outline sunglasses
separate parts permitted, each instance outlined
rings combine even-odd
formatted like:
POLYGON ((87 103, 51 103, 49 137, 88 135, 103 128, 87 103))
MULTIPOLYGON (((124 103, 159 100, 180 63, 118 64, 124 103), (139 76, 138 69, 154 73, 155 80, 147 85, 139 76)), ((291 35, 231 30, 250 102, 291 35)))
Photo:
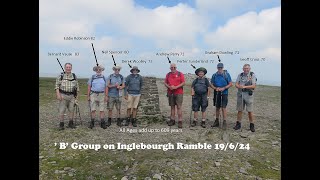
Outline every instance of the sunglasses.
POLYGON ((170 69, 176 69, 176 67, 170 67, 170 69))
POLYGON ((120 69, 113 69, 116 71, 120 71, 120 69))

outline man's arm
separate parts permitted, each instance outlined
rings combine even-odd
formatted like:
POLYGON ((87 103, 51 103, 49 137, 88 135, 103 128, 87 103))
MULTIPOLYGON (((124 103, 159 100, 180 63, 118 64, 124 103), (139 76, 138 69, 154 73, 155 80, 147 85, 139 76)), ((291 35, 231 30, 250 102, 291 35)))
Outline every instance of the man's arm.
POLYGON ((216 88, 210 81, 210 85, 209 85, 212 89, 216 90, 216 88))
POLYGON ((112 88, 116 86, 117 85, 112 85, 111 82, 111 77, 108 77, 107 80, 107 86, 108 88, 112 88))
POLYGON ((193 86, 191 89, 191 96, 194 96, 195 92, 193 86))
POLYGON ((185 85, 185 82, 183 82, 177 86, 176 85, 174 89, 177 89, 185 85))
POLYGON ((239 89, 240 88, 242 88, 242 86, 240 86, 239 82, 236 82, 235 87, 239 89))
POLYGON ((59 75, 56 79, 55 87, 56 95, 57 99, 60 100, 62 99, 59 89, 59 88, 61 84, 60 77, 59 75))
POLYGON ((248 89, 252 89, 256 88, 256 84, 252 84, 254 85, 244 86, 241 88, 248 89))

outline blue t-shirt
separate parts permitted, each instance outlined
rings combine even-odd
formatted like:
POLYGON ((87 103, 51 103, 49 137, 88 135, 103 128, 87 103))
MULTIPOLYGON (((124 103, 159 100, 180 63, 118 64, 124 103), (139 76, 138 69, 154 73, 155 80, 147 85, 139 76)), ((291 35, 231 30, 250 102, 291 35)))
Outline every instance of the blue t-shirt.
MULTIPOLYGON (((226 71, 227 82, 223 74, 223 71, 221 74, 217 72, 214 78, 214 74, 212 75, 211 82, 215 87, 223 87, 227 86, 230 82, 232 82, 230 74, 227 72, 226 71)), ((224 94, 228 94, 228 89, 226 89, 221 93, 224 94)))
MULTIPOLYGON (((115 74, 111 74, 111 79, 110 81, 110 76, 108 77, 107 82, 111 84, 111 85, 115 85, 117 82, 120 86, 123 82, 125 82, 123 77, 121 81, 121 79, 120 74, 116 75, 115 74)), ((109 88, 108 95, 108 96, 113 97, 119 97, 119 90, 115 87, 111 87, 113 88, 109 88)))
POLYGON ((91 86, 91 87, 91 91, 104 92, 106 87, 106 82, 103 77, 103 75, 97 76, 99 75, 94 75, 93 82, 92 79, 92 75, 89 79, 87 84, 90 86, 91 86), (91 85, 91 81, 92 81, 92 85, 91 85))

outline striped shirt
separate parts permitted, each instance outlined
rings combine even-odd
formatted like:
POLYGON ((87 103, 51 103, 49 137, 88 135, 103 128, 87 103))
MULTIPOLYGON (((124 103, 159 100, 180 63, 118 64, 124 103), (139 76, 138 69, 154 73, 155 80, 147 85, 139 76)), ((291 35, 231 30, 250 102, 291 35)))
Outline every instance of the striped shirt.
POLYGON ((66 92, 73 92, 73 88, 76 87, 78 92, 80 91, 79 86, 79 84, 77 80, 69 81, 70 80, 74 79, 73 75, 71 74, 73 73, 67 74, 66 72, 63 76, 62 80, 59 79, 61 79, 61 75, 58 76, 56 80, 55 86, 55 90, 58 89, 59 89, 66 92))

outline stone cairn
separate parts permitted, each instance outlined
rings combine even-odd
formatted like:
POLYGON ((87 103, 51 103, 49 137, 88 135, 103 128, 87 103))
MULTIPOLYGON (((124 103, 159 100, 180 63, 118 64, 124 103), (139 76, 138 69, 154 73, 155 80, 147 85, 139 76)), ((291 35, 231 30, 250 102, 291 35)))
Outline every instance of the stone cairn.
POLYGON ((159 105, 159 97, 158 90, 155 77, 143 77, 143 82, 144 84, 142 88, 141 93, 140 102, 139 102, 137 115, 138 121, 146 123, 151 123, 160 122, 164 121, 163 117, 162 117, 159 105))

